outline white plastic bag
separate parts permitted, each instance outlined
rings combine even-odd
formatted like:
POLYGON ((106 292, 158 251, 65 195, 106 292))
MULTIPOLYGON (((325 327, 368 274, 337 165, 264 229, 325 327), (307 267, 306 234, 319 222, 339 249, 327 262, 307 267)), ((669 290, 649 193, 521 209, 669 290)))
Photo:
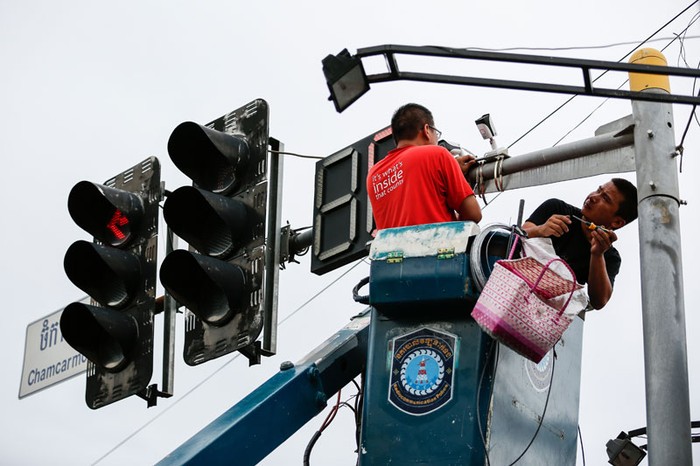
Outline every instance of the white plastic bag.
MULTIPOLYGON (((523 255, 534 258, 539 262, 546 265, 552 258, 558 257, 555 252, 551 239, 539 237, 540 238, 522 238, 523 255)), ((574 292, 572 299, 565 311, 565 315, 574 316, 587 307, 589 300, 585 287, 574 292)), ((567 276, 571 274, 562 263, 554 263, 549 267, 554 271, 563 276, 567 276)), ((563 295, 551 300, 553 307, 561 307, 569 296, 563 295)))

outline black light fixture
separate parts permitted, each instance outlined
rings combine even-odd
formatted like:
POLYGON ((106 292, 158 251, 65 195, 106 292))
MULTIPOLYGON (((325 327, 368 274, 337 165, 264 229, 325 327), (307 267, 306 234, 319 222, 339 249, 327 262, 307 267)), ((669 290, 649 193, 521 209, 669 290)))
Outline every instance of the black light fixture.
POLYGON ((606 448, 609 459, 609 463, 615 466, 635 466, 639 464, 646 455, 646 452, 632 442, 629 437, 625 432, 621 432, 616 439, 612 439, 607 442, 606 448))
POLYGON ((329 99, 333 101, 336 109, 339 113, 344 110, 365 93, 369 90, 369 82, 360 58, 351 56, 346 48, 336 55, 328 55, 322 62, 323 70, 331 95, 329 99))

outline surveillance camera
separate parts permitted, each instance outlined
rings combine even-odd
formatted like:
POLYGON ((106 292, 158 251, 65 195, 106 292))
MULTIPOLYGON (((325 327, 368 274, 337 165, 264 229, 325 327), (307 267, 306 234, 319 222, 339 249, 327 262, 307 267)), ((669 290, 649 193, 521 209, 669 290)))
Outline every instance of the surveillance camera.
POLYGON ((481 117, 474 121, 475 122, 479 131, 484 139, 492 139, 497 134, 493 123, 490 117, 490 114, 485 114, 481 117))

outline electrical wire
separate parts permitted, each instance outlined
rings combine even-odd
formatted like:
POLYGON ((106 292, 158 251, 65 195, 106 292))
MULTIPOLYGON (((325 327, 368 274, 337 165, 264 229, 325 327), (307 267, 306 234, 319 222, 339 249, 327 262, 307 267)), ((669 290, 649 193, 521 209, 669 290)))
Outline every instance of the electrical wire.
MULTIPOLYGON (((700 125, 700 122, 698 121, 696 111, 697 105, 694 104, 691 109, 681 140, 677 147, 677 151, 680 155, 679 170, 682 174, 683 153, 684 142, 693 119, 700 125)), ((687 37, 687 31, 700 17, 700 13, 696 13, 689 22, 687 27, 680 33, 675 36, 679 40, 680 48, 677 64, 682 60, 686 67, 690 67, 686 59, 684 42, 687 37)), ((695 92, 695 87, 698 79, 693 80, 693 95, 695 92)), ((700 61, 695 68, 700 68, 700 61)))
MULTIPOLYGON (((684 142, 689 130, 691 124, 694 118, 696 122, 700 127, 700 122, 698 119, 696 111, 697 105, 694 104, 689 114, 688 121, 683 132, 680 143, 678 145, 677 150, 680 154, 679 172, 682 173, 683 152, 684 142)), ((687 31, 692 24, 700 18, 700 13, 697 13, 691 20, 687 28, 679 34, 677 35, 681 49, 677 62, 677 63, 682 59, 684 64, 688 67, 690 67, 686 59, 684 42, 687 37, 686 35, 687 31)), ((697 80, 693 80, 693 94, 695 94, 695 89, 697 80)), ((700 68, 700 62, 697 63, 696 69, 700 68)), ((700 97, 700 92, 698 94, 700 97)))
MULTIPOLYGON (((679 40, 680 48, 678 62, 682 58, 688 68, 689 66, 685 58, 685 51, 684 44, 685 36, 688 30, 700 17, 700 13, 694 16, 683 31, 675 36, 668 44, 662 48, 662 52, 668 48, 675 40, 679 40)), ((553 144, 553 147, 559 144, 575 130, 579 127, 604 105, 611 99, 606 98, 584 118, 576 125, 572 128, 563 136, 553 144)), ((683 143, 694 116, 697 122, 696 105, 694 104, 689 115, 689 119, 680 142, 678 146, 681 157, 680 162, 679 171, 682 172, 682 167, 683 143)), ((628 83, 629 79, 625 79, 617 88, 617 90, 621 89, 624 85, 628 83)), ((693 93, 695 93, 695 84, 696 80, 694 80, 693 87, 693 93)), ((604 75, 607 71, 596 78, 596 80, 604 75)), ((697 68, 700 67, 700 62, 697 68)), ((567 103, 572 99, 566 102, 567 103)))
POLYGON ((476 408, 477 424, 482 442, 487 466, 490 466, 490 461, 488 448, 483 427, 481 421, 480 405, 481 401, 481 391, 486 371, 490 364, 491 354, 495 346, 496 350, 494 358, 494 365, 493 369, 492 382, 496 375, 498 364, 500 347, 496 340, 492 340, 486 356, 477 387, 476 400, 476 408))
MULTIPOLYGON (((486 462, 487 466, 491 466, 488 448, 481 422, 480 408, 481 390, 488 363, 493 347, 497 347, 494 359, 493 379, 495 379, 498 367, 498 363, 500 358, 500 345, 497 341, 493 340, 492 344, 487 353, 486 361, 482 370, 477 388, 476 400, 477 400, 476 410, 477 422, 484 450, 486 462)), ((551 392, 554 380, 556 356, 556 352, 553 350, 552 369, 550 381, 542 414, 539 418, 539 422, 536 430, 531 439, 523 451, 509 466, 515 465, 527 453, 534 442, 542 426, 547 410, 551 392)), ((582 438, 581 443, 583 449, 582 438)))
MULTIPOLYGON (((687 135, 692 122, 695 117, 697 123, 700 127, 700 122, 697 122, 696 109, 696 105, 693 105, 692 109, 689 115, 688 121, 686 125, 679 144, 677 150, 680 154, 679 172, 683 173, 682 172, 683 151, 684 143, 685 139, 687 135)), ((700 91, 697 95, 700 96, 700 91)))
MULTIPOLYGON (((647 431, 647 427, 642 427, 642 428, 631 430, 627 433, 628 438, 633 438, 638 437, 643 439, 648 440, 647 431)), ((700 434, 693 433, 692 430, 694 428, 700 428, 700 421, 691 421, 691 443, 700 443, 700 434)), ((648 444, 643 444, 638 447, 648 452, 648 444)))
POLYGON ((582 435, 580 425, 578 425, 577 428, 580 445, 581 450, 581 454, 583 466, 586 466, 585 453, 582 435))
MULTIPOLYGON (((620 62, 635 51, 643 44, 649 42, 671 39, 669 43, 664 46, 661 51, 665 50, 677 39, 681 45, 682 53, 684 57, 683 41, 686 37, 687 32, 692 24, 700 17, 700 13, 695 15, 683 31, 672 38, 654 39, 652 37, 662 30, 674 21, 700 0, 696 0, 684 9, 661 27, 624 56, 617 61, 620 62)), ((579 94, 575 94, 566 100, 519 137, 507 147, 510 149, 519 142, 572 101, 579 94)), ((689 120, 679 146, 679 151, 681 156, 679 169, 682 173, 683 150, 683 142, 690 126, 690 122, 694 118, 700 127, 700 122, 695 111, 696 106, 694 105, 690 114, 689 120)), ((553 147, 559 144, 570 134, 587 120, 604 105, 611 99, 607 98, 582 120, 551 146, 553 147)), ((470 50, 486 50, 495 51, 518 50, 528 50, 528 48, 488 49, 470 48, 470 50)), ((594 83, 607 73, 607 69, 591 82, 594 83)), ((609 46, 625 45, 634 43, 636 42, 626 42, 611 45, 609 46)), ((494 201, 501 195, 503 190, 494 196, 490 202, 494 201)), ((484 196, 484 204, 482 211, 489 205, 484 196)), ((623 83, 618 86, 618 90, 628 82, 626 79, 623 83)), ((540 50, 558 50, 557 48, 543 48, 540 50)), ((577 49, 575 48, 561 48, 560 50, 577 49)), ((700 36, 690 36, 690 38, 696 38, 700 36)), ((583 49, 596 47, 580 47, 583 49)), ((529 50, 539 50, 534 47, 529 50)), ((608 46, 601 46, 598 48, 604 48, 608 46)), ((697 67, 700 68, 700 62, 697 67)))
POLYGON ((311 453, 314 446, 324 430, 328 427, 335 417, 339 409, 340 405, 341 390, 338 390, 336 404, 332 407, 327 416, 323 422, 321 426, 313 435, 306 448, 304 452, 303 459, 303 466, 309 466, 310 462, 309 462, 311 453))
MULTIPOLYGON (((356 452, 359 452, 360 441, 361 431, 362 415, 364 399, 364 372, 360 372, 360 384, 358 385, 354 378, 352 382, 357 386, 358 392, 357 396, 355 399, 355 421, 356 425, 355 432, 356 448, 356 452)), ((359 462, 359 455, 358 460, 359 462)))
MULTIPOLYGON (((505 52, 512 51, 564 51, 587 50, 612 48, 625 45, 639 44, 640 41, 627 41, 600 45, 580 46, 558 47, 519 47, 497 48, 489 48, 469 47, 469 50, 480 51, 505 52)), ((644 42, 659 42, 671 39, 673 37, 665 37, 661 38, 651 39, 644 42)), ((687 36, 687 39, 696 39, 700 38, 700 34, 699 36, 687 36)))
MULTIPOLYGON (((181 396, 174 400, 172 404, 167 407, 117 444, 102 456, 92 463, 93 466, 99 463, 162 416, 188 397, 239 357, 242 353, 235 353, 223 364, 181 396)), ((279 321, 278 326, 282 325, 336 283, 358 266, 365 262, 359 261, 319 291, 289 314, 279 321)))
POLYGON ((288 155, 300 158, 302 158, 320 160, 325 158, 326 157, 320 156, 315 156, 296 153, 292 152, 284 151, 280 151, 269 149, 268 152, 270 153, 282 155, 288 155))
POLYGON ((510 235, 510 226, 504 224, 496 223, 485 226, 476 236, 473 241, 471 248, 472 252, 476 251, 476 254, 470 254, 469 260, 471 272, 476 288, 480 291, 485 286, 487 279, 487 274, 490 275, 491 270, 484 270, 484 265, 489 268, 488 258, 488 254, 490 250, 491 242, 494 238, 496 232, 506 232, 510 235))
POLYGON ((542 426, 547 409, 554 380, 555 370, 556 356, 556 352, 553 352, 552 365, 552 369, 550 381, 544 406, 542 414, 539 419, 539 422, 536 430, 532 438, 521 454, 511 463, 508 465, 511 466, 515 465, 526 453, 534 442, 542 426))
POLYGON ((358 400, 361 394, 361 388, 354 379, 351 382, 355 385, 359 392, 343 402, 340 401, 341 395, 341 390, 338 391, 336 400, 336 404, 332 407, 324 421, 323 421, 319 430, 315 432, 306 447, 303 458, 303 462, 304 466, 308 466, 312 450, 323 432, 333 421, 335 419, 340 408, 345 407, 349 408, 353 413, 356 424, 356 442, 359 447, 359 433, 357 420, 360 412, 358 408, 358 400), (354 406, 348 402, 354 398, 355 400, 354 406))
MULTIPOLYGON (((689 5, 644 40, 639 43, 635 48, 628 52, 620 59, 616 62, 621 62, 638 49, 638 47, 650 41, 657 34, 687 11, 700 0, 695 0, 689 5)), ((574 94, 532 127, 508 146, 509 149, 519 142, 525 137, 550 118, 579 95, 580 94, 574 94)), ((592 80, 593 84, 609 72, 606 70, 599 75, 599 76, 592 80)), ((666 48, 678 38, 674 37, 668 45, 664 49, 666 48)), ((690 26, 684 30, 686 31, 690 26)))

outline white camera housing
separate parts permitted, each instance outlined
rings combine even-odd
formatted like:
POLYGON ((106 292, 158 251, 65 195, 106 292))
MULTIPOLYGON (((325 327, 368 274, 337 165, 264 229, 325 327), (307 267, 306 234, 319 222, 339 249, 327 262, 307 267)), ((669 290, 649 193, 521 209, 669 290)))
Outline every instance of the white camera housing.
POLYGON ((475 122, 479 131, 484 139, 492 140, 497 134, 492 120, 491 119, 490 114, 485 114, 481 117, 474 121, 475 122))

